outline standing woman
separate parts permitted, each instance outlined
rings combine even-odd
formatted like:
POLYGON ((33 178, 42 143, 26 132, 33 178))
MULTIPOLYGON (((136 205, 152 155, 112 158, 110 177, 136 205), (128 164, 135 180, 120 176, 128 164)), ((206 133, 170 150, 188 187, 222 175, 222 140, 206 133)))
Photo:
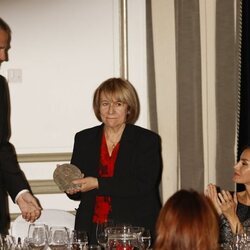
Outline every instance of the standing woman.
POLYGON ((86 230, 89 235, 89 239, 90 243, 96 243, 96 225, 111 219, 118 223, 125 223, 137 226, 141 226, 151 230, 152 237, 154 238, 154 232, 155 224, 161 205, 159 194, 159 184, 161 176, 162 165, 161 152, 161 144, 159 135, 151 131, 141 127, 133 125, 139 116, 139 102, 137 94, 133 86, 129 81, 119 78, 112 78, 105 81, 96 89, 93 99, 93 107, 96 117, 103 124, 78 132, 75 137, 74 148, 71 163, 77 166, 85 176, 83 178, 73 181, 74 184, 80 184, 80 188, 67 191, 69 198, 81 201, 76 214, 75 229, 80 230, 86 230))

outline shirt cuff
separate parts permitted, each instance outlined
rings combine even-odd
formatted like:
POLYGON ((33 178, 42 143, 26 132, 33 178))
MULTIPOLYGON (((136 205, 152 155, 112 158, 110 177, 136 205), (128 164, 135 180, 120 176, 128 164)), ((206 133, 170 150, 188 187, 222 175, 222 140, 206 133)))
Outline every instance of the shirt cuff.
POLYGON ((15 199, 15 203, 16 203, 18 199, 21 195, 22 194, 26 192, 30 192, 29 191, 28 189, 24 189, 22 190, 16 195, 15 199))

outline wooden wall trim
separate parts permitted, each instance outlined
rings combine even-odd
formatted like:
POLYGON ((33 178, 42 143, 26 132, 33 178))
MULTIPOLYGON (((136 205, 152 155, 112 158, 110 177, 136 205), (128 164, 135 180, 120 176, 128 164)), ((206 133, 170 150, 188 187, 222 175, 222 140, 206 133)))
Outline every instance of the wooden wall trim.
POLYGON ((70 161, 72 153, 68 152, 64 152, 62 153, 38 153, 22 154, 18 154, 17 156, 18 162, 22 163, 35 162, 53 162, 66 161, 70 161))
MULTIPOLYGON (((20 215, 22 214, 20 213, 11 213, 10 216, 10 220, 13 221, 20 215)), ((76 214, 76 213, 75 209, 74 211, 66 211, 74 215, 76 214)))
POLYGON ((55 180, 29 180, 29 182, 31 189, 34 194, 58 194, 63 192, 58 188, 58 187, 54 181, 55 180))

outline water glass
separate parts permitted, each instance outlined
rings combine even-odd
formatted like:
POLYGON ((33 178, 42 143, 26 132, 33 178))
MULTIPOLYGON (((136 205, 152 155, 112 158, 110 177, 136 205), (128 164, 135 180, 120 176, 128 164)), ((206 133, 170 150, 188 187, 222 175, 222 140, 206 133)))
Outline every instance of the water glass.
POLYGON ((108 244, 107 242, 108 249, 116 250, 123 249, 121 250, 126 250, 141 249, 141 244, 139 240, 143 229, 145 228, 140 227, 121 227, 117 226, 115 227, 111 227, 107 229, 108 235, 108 244))
POLYGON ((53 250, 65 250, 68 248, 69 244, 69 238, 68 229, 65 227, 55 226, 51 226, 49 232, 49 237, 48 241, 49 243, 49 247, 53 250))
POLYGON ((140 233, 139 239, 142 249, 149 249, 151 245, 151 235, 150 230, 146 229, 144 229, 141 234, 140 233))
POLYGON ((101 246, 97 245, 90 245, 86 248, 89 250, 101 250, 101 246))
POLYGON ((40 250, 44 249, 48 242, 48 233, 47 228, 45 224, 40 224, 34 223, 36 224, 31 224, 29 225, 28 234, 27 244, 29 249, 35 249, 40 250))
POLYGON ((2 250, 9 249, 13 248, 15 244, 15 240, 14 237, 10 236, 11 235, 0 234, 0 249, 2 250))
POLYGON ((113 226, 114 224, 115 223, 111 220, 108 220, 102 223, 98 223, 96 229, 96 237, 98 244, 102 246, 104 248, 108 247, 107 246, 108 240, 108 231, 107 233, 106 229, 113 226))
POLYGON ((233 240, 232 249, 237 250, 245 250, 247 249, 246 238, 244 233, 238 233, 234 235, 233 240))
POLYGON ((250 226, 245 226, 243 227, 244 231, 245 239, 247 247, 250 249, 250 226))
POLYGON ((88 242, 87 232, 85 231, 83 231, 73 230, 71 233, 70 243, 71 247, 71 249, 77 250, 81 250, 85 248, 87 246, 88 242))
POLYGON ((218 249, 223 250, 234 250, 232 244, 230 243, 221 243, 220 246, 220 248, 218 249))

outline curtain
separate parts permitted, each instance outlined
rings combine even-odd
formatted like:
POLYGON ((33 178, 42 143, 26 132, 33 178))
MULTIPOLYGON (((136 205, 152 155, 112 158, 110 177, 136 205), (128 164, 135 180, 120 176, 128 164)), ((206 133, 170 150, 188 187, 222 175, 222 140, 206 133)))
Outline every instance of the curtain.
POLYGON ((148 39, 149 46, 148 57, 154 60, 148 60, 150 79, 149 89, 154 88, 154 108, 157 114, 152 118, 156 120, 158 130, 163 142, 163 162, 164 170, 162 182, 164 199, 180 188, 192 188, 203 192, 208 182, 213 182, 225 189, 233 189, 233 184, 231 180, 233 166, 235 162, 237 112, 237 50, 235 32, 235 0, 212 0, 208 1, 192 0, 151 0, 149 4, 152 15, 146 15, 153 20, 150 27, 153 39, 148 39), (206 126, 210 119, 214 120, 215 127, 206 126), (214 108, 209 107, 213 101, 214 108), (214 71, 207 68, 214 67, 214 71), (206 100, 212 96, 214 98, 206 100), (210 140, 213 136, 214 140, 210 140))
MULTIPOLYGON (((245 146, 250 146, 250 67, 250 47, 249 49, 250 36, 249 31, 250 33, 250 16, 249 18, 250 10, 250 5, 248 0, 241 0, 240 13, 242 13, 240 25, 241 25, 241 29, 239 33, 241 36, 239 40, 241 41, 240 48, 240 60, 239 64, 240 68, 240 72, 239 85, 240 83, 239 92, 239 106, 238 119, 239 123, 238 130, 237 158, 238 161, 241 153, 245 146)), ((244 190, 244 185, 238 184, 236 189, 239 191, 244 190)))
POLYGON ((250 16, 249 18, 250 10, 250 5, 249 0, 242 0, 242 30, 241 34, 242 34, 241 40, 242 44, 241 45, 241 64, 240 98, 239 128, 238 139, 238 159, 242 150, 246 145, 250 145, 250 46, 250 16))
POLYGON ((175 11, 176 37, 177 65, 176 63, 177 83, 177 107, 178 141, 180 172, 180 188, 192 188, 201 191, 204 189, 204 164, 203 149, 202 126, 202 107, 201 84, 201 58, 200 35, 199 8, 199 0, 180 0, 175 2, 175 11))
POLYGON ((236 45, 234 18, 235 10, 234 0, 216 0, 216 9, 215 46, 215 65, 216 67, 215 77, 216 112, 216 150, 216 183, 224 189, 233 189, 232 177, 233 171, 233 166, 235 162, 235 147, 236 143, 235 139, 236 135, 237 105, 237 56, 236 52, 238 51, 236 45))

